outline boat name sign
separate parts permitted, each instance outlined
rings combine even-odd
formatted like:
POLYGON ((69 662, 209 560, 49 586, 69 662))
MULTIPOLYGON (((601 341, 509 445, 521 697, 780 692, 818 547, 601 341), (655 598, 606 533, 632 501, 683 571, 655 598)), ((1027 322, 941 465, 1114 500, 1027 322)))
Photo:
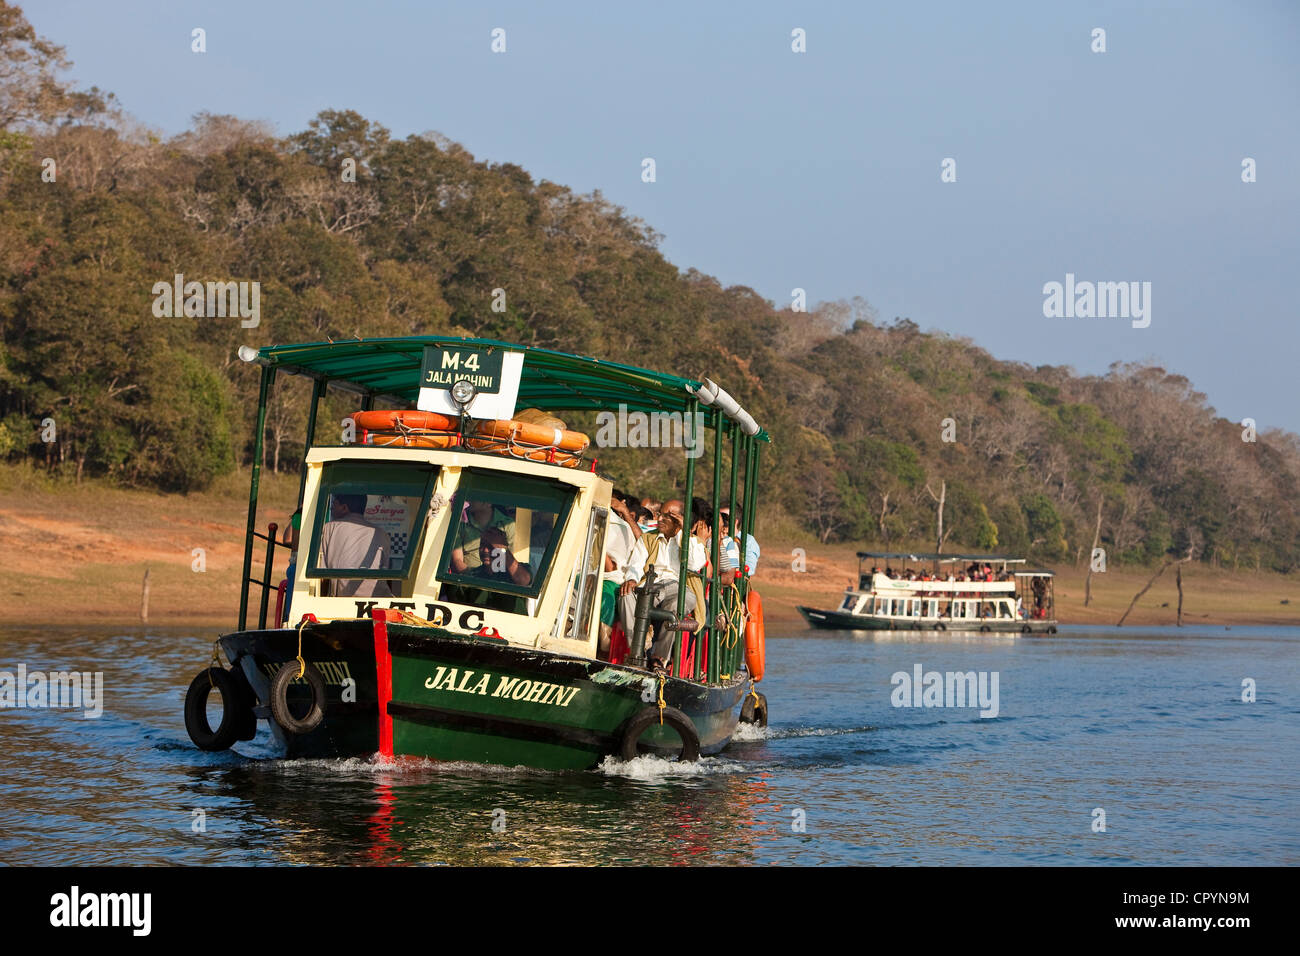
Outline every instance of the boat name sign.
POLYGON ((452 398, 451 389, 460 380, 474 386, 475 396, 463 409, 470 417, 486 419, 509 419, 513 417, 521 379, 524 356, 522 352, 493 349, 484 350, 454 347, 426 346, 423 352, 417 409, 458 416, 463 408, 452 398))
POLYGON ((533 681, 483 672, 474 680, 475 670, 466 670, 462 676, 457 669, 439 666, 435 674, 425 680, 424 687, 434 690, 443 690, 487 696, 494 676, 498 681, 490 696, 563 707, 568 707, 581 689, 576 687, 567 687, 543 681, 533 681))

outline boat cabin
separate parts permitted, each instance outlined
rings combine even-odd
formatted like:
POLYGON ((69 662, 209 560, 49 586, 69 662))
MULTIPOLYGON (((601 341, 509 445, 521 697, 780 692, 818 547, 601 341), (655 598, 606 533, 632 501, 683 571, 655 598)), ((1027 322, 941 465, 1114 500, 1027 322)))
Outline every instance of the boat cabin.
MULTIPOLYGON (((733 399, 713 384, 570 355, 487 340, 414 337, 248 349, 244 358, 263 367, 259 418, 264 418, 267 392, 277 375, 304 375, 312 382, 307 431, 312 438, 302 465, 300 493, 301 516, 296 559, 271 611, 277 560, 276 522, 264 534, 255 530, 262 421, 252 482, 239 629, 247 628, 250 586, 263 587, 257 627, 294 627, 308 615, 317 622, 370 618, 375 608, 396 610, 410 623, 584 658, 596 658, 612 487, 585 435, 545 425, 546 442, 540 445, 514 429, 517 408, 547 416, 603 410, 671 415, 705 426, 689 437, 702 445, 711 441, 712 500, 740 500, 741 523, 721 528, 715 511, 708 604, 706 622, 716 619, 723 590, 717 575, 719 536, 749 534, 753 527, 759 444, 769 437, 733 399), (355 422, 397 414, 390 430, 318 428, 317 415, 328 388, 340 388, 356 397, 355 422), (253 539, 267 541, 262 577, 252 576, 253 539), (406 427, 421 415, 446 421, 437 429, 406 427), (443 374, 454 358, 467 363, 443 374), (730 497, 723 486, 728 464, 730 497)), ((709 634, 705 652, 674 660, 675 673, 711 682, 737 672, 740 652, 725 634, 709 634)), ((686 454, 686 502, 695 494, 695 461, 706 448, 686 454)), ((681 587, 677 617, 684 617, 681 587)))

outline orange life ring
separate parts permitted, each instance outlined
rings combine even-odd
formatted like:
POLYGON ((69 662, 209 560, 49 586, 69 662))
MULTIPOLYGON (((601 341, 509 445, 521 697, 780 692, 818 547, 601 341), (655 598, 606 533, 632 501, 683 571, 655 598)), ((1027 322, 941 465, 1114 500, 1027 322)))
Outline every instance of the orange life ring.
POLYGON ((476 435, 501 441, 516 442, 546 448, 557 448, 562 450, 580 453, 586 450, 590 440, 586 434, 557 428, 511 420, 492 420, 479 422, 475 428, 476 435))
POLYGON ((746 664, 752 679, 757 682, 763 679, 765 664, 765 630, 762 601, 757 591, 751 587, 746 598, 748 617, 746 625, 745 642, 746 664))
POLYGON ((509 444, 498 439, 468 438, 465 445, 473 450, 483 451, 530 461, 558 464, 567 467, 579 467, 583 460, 580 455, 548 448, 530 448, 509 444))
POLYGON ((375 431, 397 432, 404 428, 413 429, 456 432, 459 427, 459 420, 454 417, 427 411, 396 409, 398 410, 375 410, 355 412, 350 416, 358 428, 375 431))
POLYGON ((459 436, 454 433, 444 433, 432 432, 410 433, 373 431, 368 434, 368 444, 384 447, 450 448, 459 445, 459 436))

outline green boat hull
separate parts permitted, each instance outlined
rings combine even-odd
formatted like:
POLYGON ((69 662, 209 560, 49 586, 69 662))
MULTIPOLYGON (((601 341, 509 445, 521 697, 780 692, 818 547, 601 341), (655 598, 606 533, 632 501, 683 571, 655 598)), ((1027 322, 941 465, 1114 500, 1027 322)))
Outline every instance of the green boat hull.
MULTIPOLYGON (((627 725, 646 708, 658 708, 660 682, 645 669, 512 646, 500 640, 473 638, 436 628, 388 624, 379 657, 388 656, 387 667, 376 666, 376 636, 369 620, 316 625, 303 632, 303 654, 326 678, 325 719, 310 734, 287 734, 273 720, 270 727, 288 756, 365 756, 384 751, 384 720, 389 721, 392 756, 564 770, 593 769, 608 755, 622 753, 627 725), (381 670, 391 675, 391 691, 382 705, 381 670)), ((743 673, 722 685, 709 686, 669 677, 662 681, 663 703, 684 713, 693 724, 702 754, 718 753, 730 742, 750 680, 743 673)), ((228 658, 248 676, 258 699, 257 716, 269 718, 269 682, 278 667, 296 659, 298 640, 296 630, 242 632, 221 638, 228 658)), ((681 738, 672 727, 655 722, 638 736, 638 751, 675 756, 682 748, 681 738)), ((311 695, 306 683, 290 684, 289 701, 311 695)))

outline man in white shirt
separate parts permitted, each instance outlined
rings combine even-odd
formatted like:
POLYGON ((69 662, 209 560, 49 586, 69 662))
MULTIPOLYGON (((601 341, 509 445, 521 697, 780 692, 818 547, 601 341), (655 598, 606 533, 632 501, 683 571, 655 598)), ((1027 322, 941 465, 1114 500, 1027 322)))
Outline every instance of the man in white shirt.
MULTIPOLYGON (((630 637, 633 633, 636 598, 635 590, 643 581, 647 567, 652 564, 656 574, 656 585, 664 584, 651 606, 661 610, 676 611, 680 578, 680 543, 677 536, 682 532, 683 515, 681 502, 674 500, 665 503, 660 513, 657 532, 643 535, 634 548, 624 569, 624 580, 619 589, 620 611, 624 627, 630 637)), ((660 628, 650 650, 652 661, 665 666, 672 646, 673 632, 660 628)), ((704 548, 694 536, 689 539, 688 570, 699 572, 707 561, 704 548)), ((685 612, 693 611, 696 604, 693 592, 688 588, 685 597, 685 612)), ((643 649, 633 648, 633 653, 639 656, 643 649)))

